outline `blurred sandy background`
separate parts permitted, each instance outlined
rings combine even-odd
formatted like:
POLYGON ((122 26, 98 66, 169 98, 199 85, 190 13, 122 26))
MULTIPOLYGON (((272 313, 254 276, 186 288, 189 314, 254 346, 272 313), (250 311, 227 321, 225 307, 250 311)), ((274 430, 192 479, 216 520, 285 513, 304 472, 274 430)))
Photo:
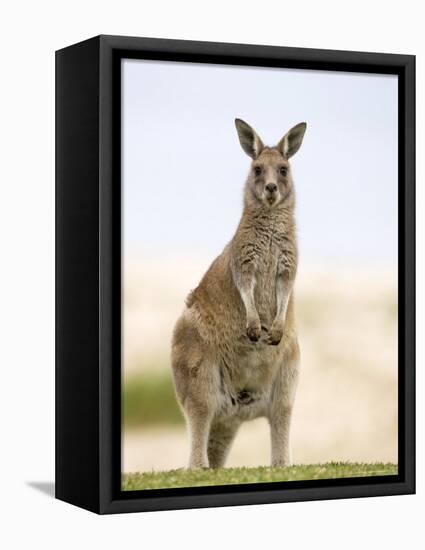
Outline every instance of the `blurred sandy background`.
MULTIPOLYGON (((301 375, 293 419, 292 436, 293 458, 296 463, 313 463, 329 461, 397 462, 397 326, 396 281, 393 271, 383 269, 313 268, 304 269, 301 265, 296 285, 296 305, 301 353, 301 375)), ((143 409, 133 422, 135 404, 129 411, 123 434, 123 468, 125 472, 179 468, 186 465, 189 447, 183 419, 175 412, 166 383, 171 381, 169 357, 171 335, 174 323, 182 309, 185 296, 196 284, 209 263, 209 258, 136 256, 127 260, 124 303, 124 383, 131 393, 131 384, 144 384, 148 387, 152 376, 163 381, 153 388, 159 395, 148 398, 164 401, 162 406, 173 410, 162 415, 163 421, 143 421, 143 409)), ((228 460, 228 466, 269 465, 269 431, 266 419, 258 419, 243 425, 236 439, 228 460)))

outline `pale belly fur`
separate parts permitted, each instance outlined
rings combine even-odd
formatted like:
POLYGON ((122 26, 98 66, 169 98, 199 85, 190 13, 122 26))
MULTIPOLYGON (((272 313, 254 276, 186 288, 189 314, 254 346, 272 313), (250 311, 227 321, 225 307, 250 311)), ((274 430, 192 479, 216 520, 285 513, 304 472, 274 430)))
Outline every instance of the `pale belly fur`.
POLYGON ((248 344, 249 350, 229 367, 228 363, 219 360, 216 365, 220 382, 220 405, 217 411, 217 419, 223 420, 230 419, 248 420, 267 415, 272 393, 274 380, 279 369, 283 367, 284 355, 283 346, 280 350, 262 341, 252 344, 248 344))

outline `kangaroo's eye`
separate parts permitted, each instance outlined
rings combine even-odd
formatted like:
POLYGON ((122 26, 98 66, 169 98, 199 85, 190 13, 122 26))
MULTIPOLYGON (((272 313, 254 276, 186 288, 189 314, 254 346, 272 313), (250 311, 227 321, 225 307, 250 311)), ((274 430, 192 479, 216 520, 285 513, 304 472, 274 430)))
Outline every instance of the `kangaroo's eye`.
POLYGON ((257 166, 254 168, 254 172, 257 177, 261 175, 262 173, 262 168, 258 166, 257 166))
POLYGON ((288 171, 287 167, 283 166, 281 166, 279 171, 282 176, 287 176, 288 171))

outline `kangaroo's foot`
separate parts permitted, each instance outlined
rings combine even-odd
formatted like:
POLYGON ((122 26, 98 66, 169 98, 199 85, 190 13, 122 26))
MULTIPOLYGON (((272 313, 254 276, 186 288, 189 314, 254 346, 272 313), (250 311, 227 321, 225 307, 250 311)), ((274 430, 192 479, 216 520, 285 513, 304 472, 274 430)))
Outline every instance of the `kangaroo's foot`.
POLYGON ((206 457, 191 457, 189 462, 188 469, 208 469, 209 467, 208 461, 206 457))

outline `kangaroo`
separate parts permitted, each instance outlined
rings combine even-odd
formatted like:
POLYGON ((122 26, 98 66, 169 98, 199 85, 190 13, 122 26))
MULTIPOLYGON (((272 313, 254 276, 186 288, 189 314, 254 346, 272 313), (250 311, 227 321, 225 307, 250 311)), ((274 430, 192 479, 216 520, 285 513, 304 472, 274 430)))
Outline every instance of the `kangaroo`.
POLYGON ((271 465, 290 465, 289 430, 298 377, 299 349, 294 318, 293 288, 297 267, 297 250, 294 213, 295 195, 289 160, 301 146, 307 123, 300 123, 287 132, 275 147, 265 146, 253 128, 238 118, 235 123, 241 147, 252 160, 245 186, 243 213, 235 235, 211 265, 196 288, 189 293, 184 310, 174 328, 171 357, 175 390, 187 422, 191 444, 189 468, 223 467, 232 442, 242 422, 259 417, 268 418, 271 434, 271 465))

